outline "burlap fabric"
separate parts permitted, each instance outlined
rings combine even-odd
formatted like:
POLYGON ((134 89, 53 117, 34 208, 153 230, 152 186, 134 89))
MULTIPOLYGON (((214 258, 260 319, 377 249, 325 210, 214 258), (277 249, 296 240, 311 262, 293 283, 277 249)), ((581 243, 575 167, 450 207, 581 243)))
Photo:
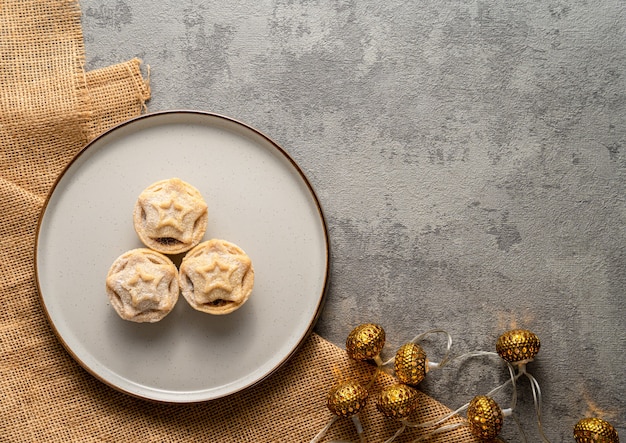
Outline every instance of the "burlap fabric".
MULTIPOLYGON (((72 157, 90 140, 109 127, 141 113, 150 94, 149 87, 140 70, 140 61, 134 60, 90 72, 84 72, 84 51, 78 2, 69 0, 13 0, 0 2, 0 203, 3 212, 0 230, 0 280, 0 343, 2 354, 0 369, 0 440, 12 442, 72 441, 132 442, 237 441, 310 441, 332 416, 325 406, 325 395, 338 378, 355 377, 366 382, 373 372, 372 366, 347 359, 344 351, 313 334, 289 363, 259 385, 225 399, 190 405, 155 404, 120 393, 100 382, 83 370, 62 347, 50 328, 40 305, 35 283, 33 254, 39 213, 52 183, 72 157)), ((371 400, 361 417, 369 442, 384 441, 398 429, 399 423, 381 417, 371 400)), ((448 409, 424 394, 421 405, 413 419, 426 420, 448 413, 448 409)), ((354 427, 350 419, 339 419, 324 439, 357 440, 354 427)), ((453 442, 474 441, 466 428, 440 435, 430 441, 453 442)), ((396 441, 411 441, 419 434, 409 431, 396 441)), ((392 380, 383 376, 373 390, 392 380)))

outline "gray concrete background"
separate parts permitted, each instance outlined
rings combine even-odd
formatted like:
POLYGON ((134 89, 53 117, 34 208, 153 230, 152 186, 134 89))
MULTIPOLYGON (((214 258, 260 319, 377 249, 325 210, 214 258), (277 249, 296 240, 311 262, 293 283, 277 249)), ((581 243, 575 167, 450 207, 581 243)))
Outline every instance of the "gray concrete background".
MULTIPOLYGON (((454 337, 453 353, 494 349, 499 334, 513 327, 528 327, 542 339, 541 353, 529 367, 543 389, 543 423, 552 442, 570 442, 575 421, 591 413, 609 419, 625 438, 626 292, 626 3, 621 0, 478 1, 268 0, 229 2, 189 0, 81 0, 88 70, 139 57, 151 67, 152 100, 147 104, 150 111, 187 108, 210 111, 237 118, 266 133, 287 150, 306 173, 317 192, 327 216, 332 249, 332 287, 316 332, 342 347, 352 326, 371 321, 384 325, 388 338, 387 355, 418 333, 434 328, 447 329, 454 337)), ((500 361, 484 359, 430 373, 422 389, 453 409, 507 378, 500 361)), ((529 385, 521 382, 517 414, 531 442, 539 441, 529 385)), ((507 421, 503 434, 508 442, 522 441, 515 423, 507 421)), ((441 356, 442 340, 424 343, 433 360, 441 356)), ((507 407, 508 397, 497 398, 507 407)))

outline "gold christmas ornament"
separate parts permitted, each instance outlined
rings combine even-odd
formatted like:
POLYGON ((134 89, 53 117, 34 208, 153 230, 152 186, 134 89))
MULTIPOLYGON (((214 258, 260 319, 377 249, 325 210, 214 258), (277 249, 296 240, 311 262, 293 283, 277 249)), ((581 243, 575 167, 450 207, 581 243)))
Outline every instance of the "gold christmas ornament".
POLYGON ((417 385, 424 379, 428 369, 426 354, 422 347, 414 343, 410 342, 401 346, 396 353, 394 360, 394 368, 396 377, 403 383, 414 386, 417 385))
POLYGON ((402 419, 410 415, 419 405, 419 395, 417 390, 405 384, 395 384, 384 388, 380 393, 376 406, 379 411, 388 418, 402 419))
POLYGON ((540 349, 540 340, 535 334, 528 330, 522 329, 515 329, 504 333, 498 339, 496 345, 496 350, 500 357, 510 363, 522 364, 532 361, 540 349))
POLYGON ((379 355, 385 343, 385 332, 383 328, 376 324, 369 323, 359 325, 350 332, 346 341, 346 349, 350 358, 357 360, 380 359, 379 355))
POLYGON ((577 443, 619 443, 619 438, 617 432, 613 426, 605 420, 598 418, 583 418, 575 425, 573 434, 577 443))
POLYGON ((365 406, 368 395, 368 391, 358 382, 353 380, 348 380, 336 384, 329 392, 327 396, 327 407, 335 415, 343 417, 349 417, 359 412, 365 406))
POLYGON ((470 430, 475 436, 481 439, 489 441, 495 439, 501 430, 503 423, 503 415, 502 411, 496 402, 492 398, 485 396, 475 396, 472 400, 469 405, 467 412, 467 416, 470 430))

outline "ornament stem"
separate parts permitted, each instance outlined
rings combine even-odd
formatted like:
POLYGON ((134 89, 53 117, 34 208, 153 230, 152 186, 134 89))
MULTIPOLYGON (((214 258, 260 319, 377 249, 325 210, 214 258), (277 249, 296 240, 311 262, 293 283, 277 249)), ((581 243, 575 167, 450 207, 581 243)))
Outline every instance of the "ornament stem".
POLYGON ((385 364, 382 360, 380 356, 381 355, 377 355, 373 357, 374 362, 378 365, 376 366, 380 368, 384 366, 385 366, 385 364))

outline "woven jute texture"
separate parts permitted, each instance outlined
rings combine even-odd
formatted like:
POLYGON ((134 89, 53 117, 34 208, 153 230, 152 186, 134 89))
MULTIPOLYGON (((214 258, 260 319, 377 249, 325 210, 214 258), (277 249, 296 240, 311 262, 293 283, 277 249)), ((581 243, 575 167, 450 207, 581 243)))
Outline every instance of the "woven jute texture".
MULTIPOLYGON (((0 348, 2 355, 0 366, 0 441, 17 442, 188 442, 208 441, 231 442, 310 441, 332 416, 325 405, 325 397, 331 386, 341 378, 356 378, 366 383, 374 371, 371 365, 350 360, 342 349, 312 334, 288 363, 256 386, 227 398, 196 404, 161 404, 135 398, 114 390, 87 373, 70 357, 52 331, 40 304, 35 281, 34 253, 38 216, 53 182, 76 153, 89 141, 105 130, 144 111, 150 91, 137 59, 89 72, 84 72, 84 50, 78 2, 69 0, 0 0, 0 203, 2 210, 0 230, 0 298, 0 348)), ((375 391, 393 379, 383 374, 374 386, 367 407, 360 415, 369 442, 385 441, 400 427, 399 423, 382 417, 375 409, 375 391)), ((450 410, 422 393, 421 406, 411 419, 423 422, 446 414, 450 410)), ((330 429, 324 440, 337 439, 356 441, 357 435, 351 419, 339 419, 330 429)), ((474 441, 465 427, 439 436, 428 441, 453 442, 474 441)), ((419 434, 410 429, 396 441, 413 441, 419 434)))

